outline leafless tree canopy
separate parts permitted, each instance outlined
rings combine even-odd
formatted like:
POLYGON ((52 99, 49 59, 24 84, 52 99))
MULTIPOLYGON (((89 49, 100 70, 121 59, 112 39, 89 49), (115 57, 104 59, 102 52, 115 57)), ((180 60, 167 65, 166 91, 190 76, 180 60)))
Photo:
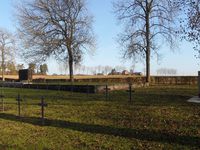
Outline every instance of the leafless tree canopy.
POLYGON ((19 26, 19 30, 20 36, 23 40, 23 45, 25 50, 23 54, 25 58, 32 62, 37 62, 46 60, 49 56, 54 55, 57 60, 61 60, 69 63, 70 75, 73 79, 73 64, 80 62, 84 53, 88 50, 93 50, 94 42, 92 27, 92 16, 88 15, 88 11, 86 8, 85 0, 34 0, 32 1, 25 1, 23 5, 19 6, 18 10, 19 26))
POLYGON ((184 15, 180 17, 182 17, 180 23, 181 23, 181 27, 183 35, 182 37, 187 40, 193 43, 194 49, 197 50, 199 55, 196 56, 199 58, 200 58, 200 1, 198 0, 178 0, 179 4, 181 6, 182 14, 184 15))
POLYGON ((120 45, 122 46, 124 51, 123 55, 124 59, 132 59, 140 57, 141 58, 146 58, 146 66, 147 82, 151 81, 150 80, 150 57, 152 52, 157 53, 158 51, 158 46, 161 41, 160 39, 163 39, 171 45, 169 46, 173 46, 175 34, 175 23, 174 19, 175 13, 177 8, 171 0, 120 0, 114 3, 115 11, 120 22, 125 25, 125 30, 119 36, 120 45))
POLYGON ((6 62, 10 62, 12 61, 13 63, 14 57, 15 45, 15 41, 14 37, 10 32, 5 29, 0 29, 0 56, 2 77, 3 82, 4 80, 4 74, 6 66, 6 62))

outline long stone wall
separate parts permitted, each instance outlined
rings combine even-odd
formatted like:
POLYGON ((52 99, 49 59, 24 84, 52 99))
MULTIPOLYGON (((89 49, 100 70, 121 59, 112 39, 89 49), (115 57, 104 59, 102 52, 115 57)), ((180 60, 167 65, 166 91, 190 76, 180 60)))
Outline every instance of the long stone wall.
MULTIPOLYGON (((151 83, 154 84, 188 84, 192 85, 197 84, 198 78, 197 76, 152 76, 151 79, 151 83)), ((75 79, 75 82, 84 82, 91 83, 89 82, 98 83, 129 83, 144 84, 145 82, 145 77, 121 77, 117 78, 117 77, 114 78, 105 76, 104 78, 97 78, 79 79, 75 79)), ((49 83, 58 82, 56 83, 63 82, 69 82, 69 80, 63 79, 34 79, 33 82, 45 82, 49 83)))
MULTIPOLYGON (((164 84, 173 85, 196 85, 198 81, 198 77, 196 76, 152 76, 151 79, 151 84, 156 84, 160 85, 164 84)), ((141 85, 145 84, 145 77, 123 77, 116 78, 118 77, 112 78, 104 76, 106 77, 104 78, 98 78, 80 79, 75 79, 75 82, 85 82, 89 83, 92 82, 97 84, 100 83, 114 83, 112 84, 119 83, 131 83, 139 85, 141 85)), ((36 79, 32 81, 35 82, 45 82, 49 83, 56 82, 69 82, 68 80, 62 79, 53 79, 55 80, 49 79, 45 79, 47 80, 41 79, 36 79)))
MULTIPOLYGON (((89 82, 98 83, 96 84, 101 83, 128 83, 143 84, 145 83, 145 77, 141 76, 143 77, 138 76, 138 77, 123 76, 115 77, 106 76, 102 76, 102 78, 96 77, 96 79, 95 76, 93 78, 83 79, 75 79, 75 82, 84 82, 91 83, 89 82)), ((198 77, 196 76, 152 76, 151 79, 151 84, 160 84, 158 85, 167 84, 178 85, 182 84, 191 85, 196 85, 198 81, 198 77)), ((38 83, 58 83, 69 82, 69 80, 67 79, 34 79, 33 82, 38 83)), ((19 80, 15 79, 6 79, 6 81, 11 82, 16 82, 19 80)))
MULTIPOLYGON (((36 89, 55 90, 68 91, 84 93, 90 93, 103 92, 105 88, 105 85, 100 85, 103 83, 103 84, 107 84, 108 82, 108 88, 111 90, 117 90, 128 89, 128 83, 132 83, 134 87, 138 87, 145 86, 145 77, 130 77, 126 78, 100 78, 80 79, 75 79, 76 85, 58 85, 59 81, 63 83, 67 81, 65 80, 45 80, 39 81, 41 80, 36 80, 34 81, 41 82, 46 82, 46 84, 23 84, 19 82, 9 82, 1 83, 0 86, 6 87, 17 88, 25 88, 36 89), (91 85, 77 85, 78 83, 76 82, 81 82, 94 83, 91 85), (55 82, 55 84, 47 84, 51 82, 55 82), (102 83, 101 84, 97 84, 100 83, 102 83)), ((151 78, 151 84, 154 85, 197 85, 198 81, 198 77, 196 76, 179 76, 173 77, 165 76, 154 76, 152 77, 151 78)))
POLYGON ((196 76, 166 76, 168 77, 161 76, 163 77, 159 76, 153 76, 155 77, 151 77, 151 80, 153 84, 157 84, 161 85, 163 84, 167 85, 165 84, 172 85, 197 85, 198 81, 198 77, 196 76))

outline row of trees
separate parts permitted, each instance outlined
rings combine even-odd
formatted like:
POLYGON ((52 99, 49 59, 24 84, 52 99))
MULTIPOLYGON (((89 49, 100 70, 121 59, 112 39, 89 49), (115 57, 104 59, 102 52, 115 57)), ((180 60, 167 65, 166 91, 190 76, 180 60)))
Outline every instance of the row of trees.
POLYGON ((177 75, 177 70, 175 69, 165 68, 161 68, 157 70, 157 75, 173 75, 171 76, 177 75))
POLYGON ((46 63, 38 66, 34 63, 29 63, 29 64, 28 68, 33 71, 31 72, 34 74, 39 74, 46 75, 48 71, 48 65, 46 63))
MULTIPOLYGON (((97 66, 92 66, 92 67, 78 64, 74 66, 74 73, 77 74, 87 75, 91 74, 95 75, 100 74, 109 75, 107 74, 111 73, 111 72, 114 67, 117 72, 123 72, 121 71, 128 69, 124 66, 119 66, 121 65, 116 66, 112 67, 114 66, 108 66, 110 65, 104 66, 99 65, 97 66)), ((69 68, 68 65, 60 65, 59 69, 60 71, 61 72, 68 73, 69 68)), ((134 70, 133 65, 132 67, 131 65, 130 70, 134 70)))
MULTIPOLYGON (((0 29, 0 55, 1 61, 0 72, 2 76, 2 80, 4 81, 5 79, 4 74, 17 74, 18 71, 25 68, 23 64, 16 64, 15 61, 15 57, 14 57, 16 53, 16 38, 13 34, 8 31, 4 29, 0 29)), ((47 66, 45 63, 44 65, 40 65, 40 73, 44 74, 48 71, 47 66)), ((36 66, 36 64, 30 63, 29 65, 29 69, 30 67, 34 73, 35 72, 36 66)))
MULTIPOLYGON (((93 17, 89 13, 87 9, 85 0, 34 0, 30 1, 26 1, 18 5, 17 11, 18 21, 18 34, 22 47, 19 48, 23 53, 22 55, 25 59, 36 63, 40 63, 46 60, 48 57, 53 56, 58 60, 62 61, 70 66, 69 67, 70 78, 73 83, 73 66, 81 62, 84 53, 94 51, 95 43, 95 39, 92 28, 93 17)), ((124 59, 139 60, 145 60, 146 64, 146 79, 147 85, 150 81, 150 68, 151 56, 159 54, 159 48, 163 42, 168 43, 171 49, 176 45, 175 39, 181 35, 182 38, 195 43, 194 48, 199 51, 200 42, 199 38, 200 32, 200 10, 199 12, 200 4, 199 0, 122 0, 114 1, 114 7, 115 13, 118 19, 125 27, 123 32, 119 36, 119 42, 122 47, 124 59)), ((4 68, 3 62, 5 61, 5 55, 6 49, 13 49, 14 43, 12 38, 4 38, 5 33, 0 32, 0 46, 2 58, 2 68, 4 68), (8 39, 6 43, 3 39, 8 39)))
MULTIPOLYGON (((0 72, 2 76, 2 80, 4 81, 5 79, 4 75, 6 74, 7 75, 14 75, 18 74, 18 71, 23 69, 25 68, 24 64, 17 64, 14 62, 11 61, 7 62, 7 61, 3 63, 3 68, 1 65, 0 68, 0 72)), ((30 63, 28 68, 31 69, 34 74, 41 74, 46 75, 48 71, 48 67, 47 64, 43 64, 38 67, 37 68, 36 64, 30 63)))

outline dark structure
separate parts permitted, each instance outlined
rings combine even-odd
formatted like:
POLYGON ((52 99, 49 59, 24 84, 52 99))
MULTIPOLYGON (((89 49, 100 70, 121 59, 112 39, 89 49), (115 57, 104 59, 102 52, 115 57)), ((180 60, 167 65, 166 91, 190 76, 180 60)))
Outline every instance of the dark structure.
POLYGON ((32 89, 49 90, 66 91, 76 92, 83 93, 95 93, 96 91, 96 86, 94 85, 64 85, 48 84, 26 84, 19 82, 7 82, 3 84, 4 87, 15 88, 21 88, 32 89))
POLYGON ((32 81, 32 70, 28 69, 22 69, 24 70, 19 70, 19 80, 22 81, 29 81, 27 82, 32 81))

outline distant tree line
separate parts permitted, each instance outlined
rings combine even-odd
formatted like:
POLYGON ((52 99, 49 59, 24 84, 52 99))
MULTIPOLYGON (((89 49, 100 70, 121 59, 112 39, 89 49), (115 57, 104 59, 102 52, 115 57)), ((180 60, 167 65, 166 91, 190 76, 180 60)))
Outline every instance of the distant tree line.
MULTIPOLYGON (((77 75, 106 75, 110 74, 114 69, 116 73, 118 72, 122 73, 125 69, 126 70, 131 73, 133 73, 135 69, 135 66, 133 65, 128 69, 127 67, 119 65, 113 67, 113 66, 106 65, 106 66, 99 65, 97 66, 88 66, 82 65, 78 64, 80 65, 75 65, 74 68, 74 73, 77 75)), ((67 66, 63 65, 60 65, 59 69, 63 74, 67 74, 68 72, 67 73, 68 69, 68 66, 66 65, 67 66), (66 67, 63 67, 64 66, 66 67)))
MULTIPOLYGON (((17 64, 14 62, 4 62, 4 74, 7 75, 17 75, 19 70, 25 69, 25 68, 24 64, 17 64)), ((40 66, 38 67, 37 68, 36 64, 30 63, 28 67, 28 69, 31 69, 34 75, 35 74, 39 74, 46 75, 48 71, 48 67, 47 64, 38 65, 40 66)), ((0 72, 2 75, 2 68, 0 65, 0 72)))
POLYGON ((33 63, 29 63, 28 69, 30 69, 31 70, 33 74, 37 74, 46 75, 48 71, 48 66, 45 62, 45 64, 42 64, 38 66, 37 65, 33 63))
POLYGON ((171 75, 172 76, 177 75, 177 70, 175 69, 165 68, 161 68, 157 70, 157 75, 171 75))

